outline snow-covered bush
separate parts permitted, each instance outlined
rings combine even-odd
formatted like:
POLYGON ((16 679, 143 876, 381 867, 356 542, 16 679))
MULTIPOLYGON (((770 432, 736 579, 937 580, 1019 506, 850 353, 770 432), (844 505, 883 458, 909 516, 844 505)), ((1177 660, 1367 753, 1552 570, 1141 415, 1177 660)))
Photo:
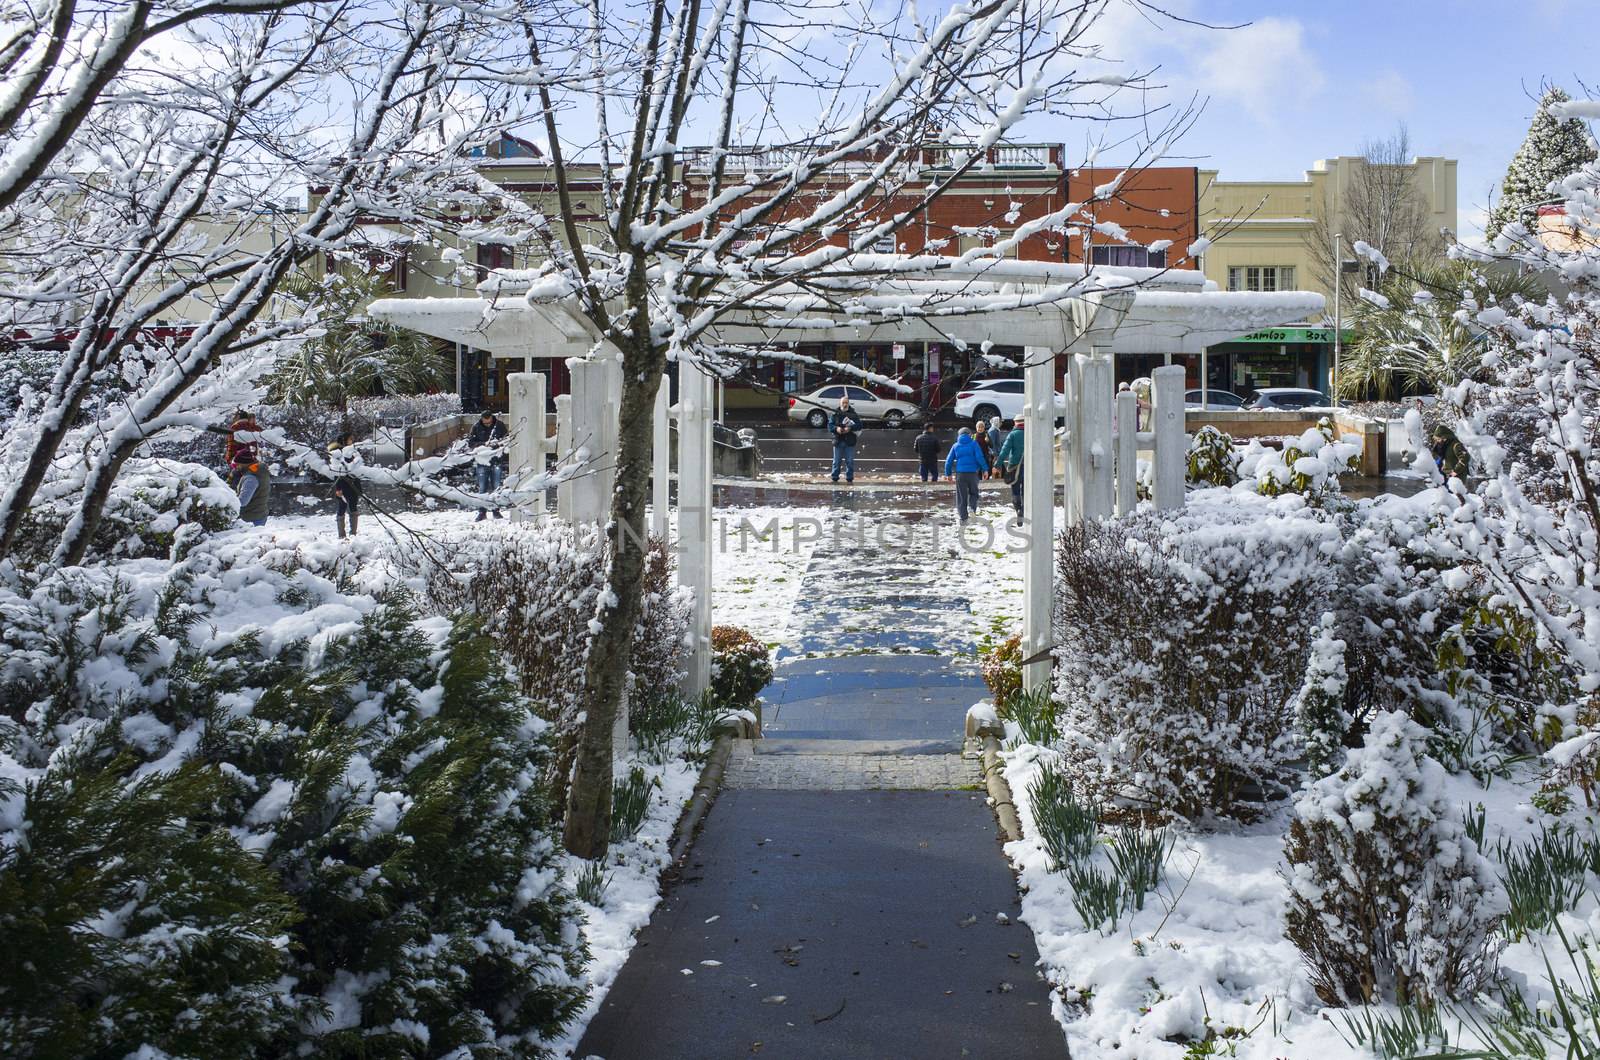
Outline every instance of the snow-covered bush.
POLYGON ((1493 869, 1464 828, 1455 805, 1445 796, 1443 767, 1424 754, 1426 731, 1401 713, 1387 712, 1375 718, 1362 748, 1350 752, 1340 772, 1315 782, 1298 798, 1284 850, 1290 894, 1285 932, 1302 954, 1319 998, 1331 1005, 1392 1001, 1412 1003, 1469 996, 1493 977, 1502 943, 1495 931, 1506 909, 1506 894, 1493 869))
POLYGON ((1234 447, 1234 438, 1212 425, 1204 425, 1192 436, 1187 461, 1187 481, 1192 484, 1230 487, 1238 481, 1238 469, 1241 457, 1234 447))
POLYGON ((352 595, 312 568, 283 573, 272 553, 207 541, 170 572, 163 560, 69 570, 0 584, 0 882, 0 946, 40 958, 0 970, 0 1050, 11 1056, 125 1056, 145 1047, 171 1055, 394 1057, 470 1052, 475 1057, 536 1056, 584 1000, 576 909, 561 879, 545 785, 547 729, 509 680, 504 663, 473 620, 419 619, 406 599, 352 595))
MULTIPOLYGON (((239 516, 237 494, 216 474, 204 466, 159 460, 131 459, 113 486, 102 517, 90 545, 88 559, 106 559, 170 555, 180 527, 191 525, 204 532, 214 532, 231 526, 239 516)), ((28 509, 17 553, 22 564, 31 565, 47 558, 75 507, 45 501, 28 509)))
POLYGON ((1015 634, 996 644, 992 644, 981 658, 981 674, 990 692, 997 711, 1002 718, 1007 717, 1012 701, 1022 690, 1022 664, 1021 638, 1019 634, 1015 634))
POLYGON ((1058 553, 1059 595, 1054 623, 1059 637, 1055 684, 1062 754, 1079 786, 1097 803, 1129 803, 1156 815, 1192 818, 1252 816, 1262 799, 1285 795, 1290 788, 1290 762, 1299 755, 1294 729, 1294 699, 1304 680, 1310 637, 1304 628, 1322 609, 1331 575, 1324 549, 1335 541, 1335 528, 1306 512, 1261 519, 1257 504, 1192 512, 1167 523, 1151 514, 1066 530, 1058 553))
MULTIPOLYGON (((555 722, 580 712, 581 683, 573 680, 586 666, 591 635, 590 625, 603 592, 604 540, 558 523, 545 526, 519 526, 480 532, 460 542, 446 563, 433 567, 426 594, 431 608, 445 614, 463 610, 478 614, 514 665, 521 690, 535 701, 546 718, 555 722)), ((660 542, 652 542, 646 561, 644 608, 632 642, 632 688, 663 689, 677 686, 684 672, 690 603, 685 591, 673 583, 670 555, 660 542)))
POLYGON ((1320 777, 1339 761, 1352 718, 1342 705, 1348 677, 1345 666, 1345 642, 1334 636, 1335 618, 1333 612, 1324 612, 1312 641, 1303 684, 1295 700, 1296 719, 1303 743, 1308 772, 1315 777, 1320 777))
POLYGON ((712 628, 711 699, 717 707, 726 710, 748 709, 754 706, 760 693, 773 678, 769 649, 755 636, 740 627, 721 625, 712 628))
POLYGON ((1277 496, 1289 493, 1299 494, 1312 503, 1322 503, 1340 490, 1339 475, 1357 470, 1360 450, 1354 444, 1336 441, 1332 422, 1324 416, 1315 427, 1309 428, 1297 438, 1284 438, 1280 449, 1264 445, 1253 438, 1239 458, 1237 466, 1238 477, 1242 482, 1253 483, 1253 490, 1265 496, 1277 496))

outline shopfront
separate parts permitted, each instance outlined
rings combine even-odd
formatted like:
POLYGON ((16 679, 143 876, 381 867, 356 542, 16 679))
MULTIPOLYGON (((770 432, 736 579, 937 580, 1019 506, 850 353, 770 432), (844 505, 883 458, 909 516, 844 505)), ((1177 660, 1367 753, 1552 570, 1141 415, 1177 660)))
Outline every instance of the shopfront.
MULTIPOLYGON (((1248 399, 1258 390, 1270 387, 1308 388, 1328 393, 1334 346, 1334 328, 1308 326, 1285 326, 1258 331, 1228 342, 1214 345, 1207 349, 1208 388, 1230 391, 1248 399)), ((1346 330, 1343 338, 1348 344, 1352 333, 1346 330)), ((1190 385, 1198 386, 1198 376, 1190 385)))

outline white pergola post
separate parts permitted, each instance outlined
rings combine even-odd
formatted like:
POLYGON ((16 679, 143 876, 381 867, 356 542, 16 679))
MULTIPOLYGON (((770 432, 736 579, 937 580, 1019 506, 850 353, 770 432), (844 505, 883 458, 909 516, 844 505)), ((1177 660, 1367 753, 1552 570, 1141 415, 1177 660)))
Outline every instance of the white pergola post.
POLYGON ((1082 379, 1078 357, 1069 355, 1064 389, 1065 405, 1063 443, 1063 506, 1066 526, 1075 525, 1081 521, 1083 504, 1083 479, 1078 464, 1078 454, 1082 428, 1079 396, 1082 391, 1082 379))
POLYGON ((573 445, 586 454, 586 466, 575 479, 572 522, 603 525, 608 521, 615 476, 615 458, 619 428, 618 415, 621 386, 620 365, 615 357, 602 354, 593 358, 573 359, 568 362, 573 386, 573 445))
MULTIPOLYGON (((1054 531, 1054 351, 1046 347, 1025 347, 1024 409, 1025 424, 1023 466, 1023 529, 1028 539, 1024 593, 1023 658, 1027 659, 1048 651, 1054 643, 1051 629, 1054 531)), ((1048 656, 1023 667, 1024 687, 1030 689, 1049 685, 1052 666, 1048 656)))
MULTIPOLYGON (((569 460, 573 447, 573 398, 570 393, 553 398, 556 409, 556 452, 559 460, 569 460)), ((557 484, 557 517, 570 525, 573 519, 575 482, 570 478, 557 484)))
POLYGON ((1104 519, 1113 513, 1114 479, 1112 429, 1113 385, 1114 373, 1109 347, 1095 346, 1091 355, 1077 355, 1079 381, 1078 394, 1078 430, 1075 435, 1076 467, 1081 483, 1081 520, 1104 519))
POLYGON ((709 689, 711 665, 712 593, 712 425, 714 394, 714 378, 695 364, 679 361, 679 427, 677 567, 678 583, 692 590, 694 599, 691 620, 692 655, 684 692, 697 697, 709 689))
POLYGON ((650 526, 650 534, 666 543, 668 536, 668 511, 670 500, 670 440, 669 377, 662 375, 653 409, 652 432, 652 471, 651 476, 652 504, 650 526))
MULTIPOLYGON (((546 390, 546 377, 542 372, 511 373, 508 377, 508 394, 511 443, 508 460, 508 485, 514 491, 520 489, 523 482, 544 470, 546 418, 545 412, 546 390)), ((526 510, 536 522, 543 516, 545 508, 545 492, 535 492, 526 510)), ((514 519, 522 515, 522 508, 511 512, 514 519)))
POLYGON ((1132 512, 1137 504, 1137 396, 1130 390, 1123 390, 1115 395, 1116 487, 1116 515, 1124 516, 1132 512))
POLYGON ((1157 367, 1152 373, 1152 428, 1154 435, 1154 483, 1152 493, 1156 509, 1163 510, 1182 507, 1185 499, 1188 445, 1185 430, 1185 370, 1181 365, 1157 367))

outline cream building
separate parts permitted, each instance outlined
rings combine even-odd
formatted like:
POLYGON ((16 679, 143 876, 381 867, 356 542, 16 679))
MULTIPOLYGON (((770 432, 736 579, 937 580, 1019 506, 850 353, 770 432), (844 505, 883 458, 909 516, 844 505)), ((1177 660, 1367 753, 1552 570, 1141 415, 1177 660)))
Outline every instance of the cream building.
MULTIPOLYGON (((1312 246, 1324 233, 1347 232, 1346 256, 1350 255, 1348 241, 1356 226, 1349 222, 1347 204, 1368 162, 1357 155, 1317 161, 1299 181, 1237 181, 1220 179, 1217 170, 1199 171, 1201 231, 1213 241, 1203 258, 1204 274, 1225 290, 1309 290, 1327 297, 1331 319, 1334 295, 1312 246)), ((1404 168, 1424 212, 1423 226, 1431 233, 1457 226, 1457 162, 1453 159, 1429 156, 1416 158, 1404 168)))

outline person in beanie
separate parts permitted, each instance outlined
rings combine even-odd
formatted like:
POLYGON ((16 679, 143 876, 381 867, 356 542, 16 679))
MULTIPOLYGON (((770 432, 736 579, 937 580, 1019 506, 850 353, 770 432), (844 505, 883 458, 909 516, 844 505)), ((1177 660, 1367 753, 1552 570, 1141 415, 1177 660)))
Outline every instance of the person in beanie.
POLYGON ((1025 442, 1025 419, 1021 414, 1015 418, 1013 430, 1007 434, 998 462, 1002 476, 1010 485, 1016 517, 1020 520, 1023 514, 1023 474, 1022 470, 1025 442))
POLYGON ((848 397, 841 397, 838 408, 830 418, 829 427, 833 442, 833 458, 831 472, 831 481, 837 484, 842 469, 848 483, 853 483, 855 451, 862 420, 859 414, 852 408, 848 397))
POLYGON ((228 430, 224 459, 232 475, 234 469, 242 463, 254 462, 258 444, 254 441, 241 441, 235 437, 237 432, 259 432, 261 428, 249 411, 244 409, 238 409, 234 414, 228 430))
MULTIPOLYGON (((483 410, 469 437, 469 447, 476 452, 476 462, 474 467, 476 493, 489 494, 500 488, 503 476, 503 468, 499 461, 499 450, 508 433, 506 426, 489 410, 483 410)), ((480 508, 474 521, 483 521, 489 510, 480 508)), ((496 508, 493 513, 495 519, 502 518, 502 513, 496 508)))
POLYGON ((338 537, 343 540, 346 536, 346 519, 348 515, 349 535, 354 536, 357 532, 361 486, 360 479, 350 473, 351 469, 360 462, 353 432, 346 430, 329 446, 329 464, 334 473, 333 494, 337 504, 336 519, 338 537))
POLYGON ((976 512, 980 502, 979 480, 989 469, 989 463, 983 451, 975 441, 970 428, 962 427, 955 442, 945 460, 946 475, 954 478, 959 521, 964 523, 968 520, 969 512, 976 512))
POLYGON ((997 446, 990 435, 988 422, 980 419, 975 422, 973 435, 975 443, 982 449, 988 464, 992 470, 996 465, 997 446))
POLYGON ((933 424, 929 423, 923 432, 914 439, 913 446, 919 457, 919 472, 922 483, 937 482, 939 478, 938 458, 940 446, 939 440, 935 434, 933 424))
POLYGON ((259 460, 255 445, 241 447, 238 454, 239 460, 233 467, 233 482, 239 498, 240 508, 239 518, 246 523, 257 526, 264 526, 267 520, 271 488, 270 473, 264 461, 259 460))

